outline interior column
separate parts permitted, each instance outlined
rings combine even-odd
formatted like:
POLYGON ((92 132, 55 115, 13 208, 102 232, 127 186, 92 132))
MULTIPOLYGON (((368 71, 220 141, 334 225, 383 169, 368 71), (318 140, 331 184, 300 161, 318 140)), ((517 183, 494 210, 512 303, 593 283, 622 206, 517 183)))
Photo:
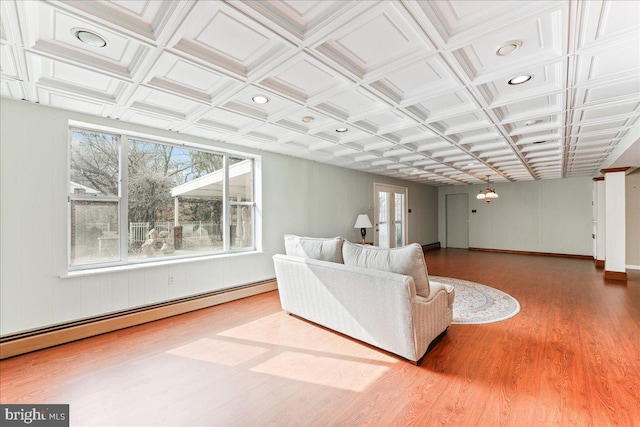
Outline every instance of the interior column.
POLYGON ((622 280, 627 281, 627 276, 625 267, 626 263, 626 245, 625 200, 625 173, 628 168, 613 168, 601 170, 605 177, 605 250, 606 255, 605 262, 605 271, 604 275, 605 279, 622 280))
POLYGON ((604 177, 594 178, 595 192, 594 202, 595 204, 595 250, 595 267, 601 269, 605 267, 606 249, 606 244, 605 209, 606 205, 605 196, 605 184, 604 177))

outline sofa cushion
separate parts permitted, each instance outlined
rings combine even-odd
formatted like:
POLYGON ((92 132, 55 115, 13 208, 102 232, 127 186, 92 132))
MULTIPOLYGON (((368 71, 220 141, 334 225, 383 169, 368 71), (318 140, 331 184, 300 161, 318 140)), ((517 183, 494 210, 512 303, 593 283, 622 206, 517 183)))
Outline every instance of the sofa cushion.
POLYGON ((430 292, 428 274, 423 252, 421 246, 415 243, 399 248, 390 249, 364 245, 356 244, 345 241, 343 245, 343 256, 344 264, 360 267, 391 272, 410 276, 414 279, 417 295, 428 297, 430 292))
POLYGON ((344 239, 340 237, 330 238, 316 238, 296 236, 287 234, 284 238, 285 242, 285 250, 287 255, 339 263, 343 264, 342 247, 344 239))

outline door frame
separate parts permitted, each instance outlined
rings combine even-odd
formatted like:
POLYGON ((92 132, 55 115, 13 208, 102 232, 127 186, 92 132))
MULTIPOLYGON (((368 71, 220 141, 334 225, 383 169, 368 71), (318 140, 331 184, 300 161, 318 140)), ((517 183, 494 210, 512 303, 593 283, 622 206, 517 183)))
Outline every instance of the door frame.
MULTIPOLYGON (((403 241, 405 245, 407 244, 408 228, 408 188, 396 185, 374 182, 374 239, 373 241, 374 245, 379 246, 379 199, 378 194, 380 191, 387 192, 394 194, 403 194, 405 199, 402 224, 403 241)), ((395 229, 395 217, 393 214, 395 211, 395 197, 390 197, 389 214, 390 221, 389 230, 390 247, 395 247, 396 238, 395 229)))

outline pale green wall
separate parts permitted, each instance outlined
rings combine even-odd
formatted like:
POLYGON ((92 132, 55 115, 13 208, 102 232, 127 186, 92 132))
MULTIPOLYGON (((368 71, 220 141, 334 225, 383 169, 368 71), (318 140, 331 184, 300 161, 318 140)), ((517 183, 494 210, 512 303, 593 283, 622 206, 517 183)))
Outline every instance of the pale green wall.
POLYGON ((409 187, 409 241, 423 243, 437 242, 437 188, 430 187, 275 154, 246 149, 213 141, 19 101, 0 99, 0 188, 1 192, 0 251, 0 335, 187 296, 274 278, 272 255, 284 252, 283 235, 289 233, 317 236, 341 235, 350 239, 358 239, 358 230, 353 228, 357 214, 368 210, 373 201, 373 183, 377 181, 409 187), (263 184, 263 252, 259 253, 217 257, 212 259, 64 279, 59 278, 66 272, 67 203, 66 199, 68 124, 70 119, 105 126, 235 150, 262 154, 263 184), (168 275, 174 276, 174 285, 168 286, 168 275))
MULTIPOLYGON (((437 241, 437 188, 423 185, 389 179, 384 177, 285 156, 265 154, 263 158, 263 172, 265 200, 264 237, 266 242, 274 242, 283 251, 282 232, 315 236, 331 236, 340 235, 351 240, 360 240, 360 230, 352 228, 358 213, 367 213, 373 222, 373 212, 368 207, 373 204, 374 182, 391 183, 409 188, 409 220, 408 236, 409 242, 432 243, 437 241)), ((373 229, 368 229, 367 236, 372 238, 373 229)))
POLYGON ((500 197, 490 203, 474 198, 479 190, 487 187, 485 185, 439 187, 439 238, 442 245, 446 247, 446 223, 445 194, 469 194, 469 246, 480 248, 582 255, 593 255, 592 228, 592 180, 589 176, 575 178, 491 184, 500 197), (474 208, 477 212, 471 213, 474 208))

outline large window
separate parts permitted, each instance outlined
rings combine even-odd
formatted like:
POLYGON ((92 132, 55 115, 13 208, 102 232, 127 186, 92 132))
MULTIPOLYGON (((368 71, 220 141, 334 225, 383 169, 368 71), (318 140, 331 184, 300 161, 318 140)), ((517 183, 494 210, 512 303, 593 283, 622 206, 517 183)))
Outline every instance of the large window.
POLYGON ((70 128, 69 206, 69 267, 75 269, 115 265, 167 258, 186 257, 255 249, 255 162, 252 157, 246 157, 124 135, 80 128, 70 128))

